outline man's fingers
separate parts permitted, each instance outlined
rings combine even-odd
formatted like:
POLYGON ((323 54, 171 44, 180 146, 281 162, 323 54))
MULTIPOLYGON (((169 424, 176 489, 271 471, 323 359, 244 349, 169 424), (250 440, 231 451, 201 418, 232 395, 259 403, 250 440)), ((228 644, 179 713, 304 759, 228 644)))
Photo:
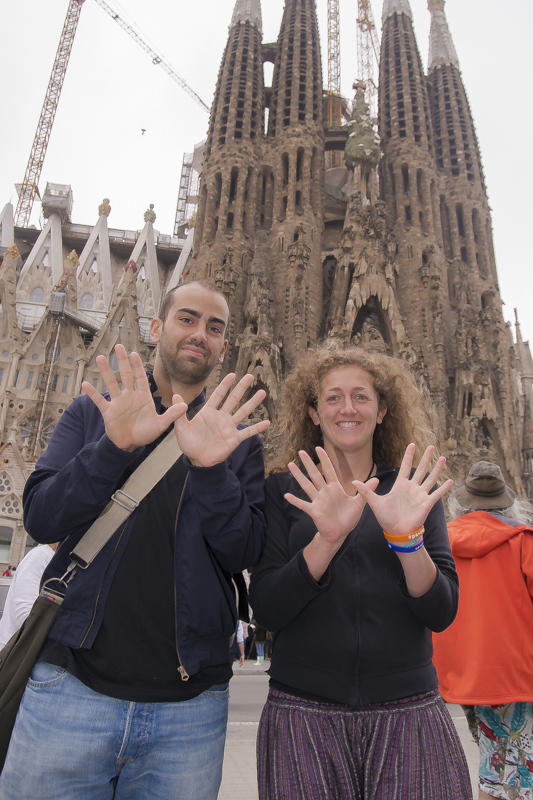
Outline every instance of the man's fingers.
MULTIPOLYGON (((222 407, 222 410, 231 413, 241 400, 245 393, 252 385, 254 381, 253 375, 247 374, 242 378, 228 396, 222 407)), ((248 401, 237 413, 242 414, 243 409, 250 406, 250 410, 241 418, 243 419, 262 401, 260 400, 254 405, 250 405, 251 401, 248 401)), ((262 400, 266 396, 266 392, 264 392, 262 400)))
POLYGON ((81 387, 83 390, 90 398, 103 414, 106 409, 109 405, 108 401, 103 397, 101 393, 96 390, 88 381, 84 381, 81 387))
POLYGON ((96 357, 96 363, 101 374, 108 392, 113 400, 116 397, 120 396, 121 392, 118 382, 114 373, 111 369, 107 360, 104 356, 100 355, 96 357))
POLYGON ((236 379, 235 373, 229 373, 216 388, 206 402, 206 406, 211 406, 218 408, 236 379))
POLYGON ((120 376, 123 390, 128 390, 130 391, 134 389, 134 381, 133 372, 127 352, 124 346, 120 344, 116 344, 115 349, 115 353, 117 358, 120 376))
POLYGON ((177 422, 175 421, 186 414, 188 408, 187 403, 174 403, 165 413, 160 416, 162 430, 166 430, 171 424, 177 422))
POLYGON ((141 359, 138 353, 134 351, 130 354, 130 359, 135 383, 135 387, 137 390, 150 392, 150 387, 146 373, 141 359))
MULTIPOLYGON (((260 404, 266 398, 266 392, 263 390, 258 390, 251 399, 245 403, 237 410, 233 416, 233 419, 236 425, 244 421, 260 404)), ((238 401, 233 402, 233 398, 234 392, 231 392, 222 410, 230 412, 234 408, 238 401), (232 403, 228 408, 228 403, 232 403)), ((241 392, 241 397, 245 393, 241 392)))
POLYGON ((261 433, 265 431, 270 427, 271 423, 269 420, 262 420, 262 421, 237 431, 239 443, 257 434, 261 433))

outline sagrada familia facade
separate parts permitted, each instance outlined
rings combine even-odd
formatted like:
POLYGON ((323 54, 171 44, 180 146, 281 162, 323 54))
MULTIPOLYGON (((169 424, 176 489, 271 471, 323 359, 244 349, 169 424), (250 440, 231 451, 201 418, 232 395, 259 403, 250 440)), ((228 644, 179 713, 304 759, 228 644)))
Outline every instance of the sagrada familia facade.
MULTIPOLYGON (((109 201, 102 202, 95 227, 71 224, 71 188, 49 184, 43 199, 44 230, 14 228, 11 205, 0 214, 1 383, 0 436, 0 555, 8 544, 9 560, 17 564, 27 545, 19 501, 24 481, 65 407, 80 391, 82 379, 102 388, 94 358, 101 352, 113 361, 116 342, 139 352, 148 368, 155 352, 149 336, 149 321, 158 311, 163 294, 182 280, 208 279, 223 289, 232 311, 228 356, 213 381, 229 371, 251 372, 267 396, 259 412, 275 421, 283 378, 308 347, 330 335, 407 360, 426 398, 426 406, 453 474, 461 480, 476 459, 498 462, 509 484, 524 498, 533 498, 532 360, 528 344, 504 321, 493 247, 492 225, 478 142, 442 0, 427 0, 432 19, 428 71, 422 67, 408 0, 383 0, 378 136, 360 83, 355 85, 355 98, 341 126, 327 127, 315 0, 286 0, 278 42, 263 43, 260 0, 237 0, 216 86, 204 156, 197 213, 187 242, 157 233, 153 207, 146 212, 143 229, 133 232, 108 229, 109 201), (264 85, 264 62, 274 63, 272 87, 264 85), (329 153, 342 151, 341 166, 330 168, 329 153)), ((266 452, 275 447, 275 434, 266 440, 266 452)))

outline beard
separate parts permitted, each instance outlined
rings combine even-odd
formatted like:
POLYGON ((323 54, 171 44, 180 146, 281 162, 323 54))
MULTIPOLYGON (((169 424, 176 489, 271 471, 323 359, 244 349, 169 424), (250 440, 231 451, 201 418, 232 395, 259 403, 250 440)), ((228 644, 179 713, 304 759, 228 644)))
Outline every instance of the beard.
POLYGON ((214 355, 206 345, 191 341, 182 342, 173 348, 169 347, 162 338, 159 343, 159 355, 161 363, 171 384, 176 382, 188 386, 193 386, 205 382, 218 361, 219 353, 214 355), (205 358, 200 360, 181 351, 183 347, 192 344, 205 354, 205 358))

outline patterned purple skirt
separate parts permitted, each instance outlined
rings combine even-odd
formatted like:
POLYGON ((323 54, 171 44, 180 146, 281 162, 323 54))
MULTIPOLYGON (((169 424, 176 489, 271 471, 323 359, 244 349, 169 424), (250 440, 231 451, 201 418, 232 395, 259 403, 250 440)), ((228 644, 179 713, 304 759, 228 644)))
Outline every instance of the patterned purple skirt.
POLYGON ((257 745, 259 800, 472 800, 471 784, 465 756, 453 722, 439 693, 435 691, 392 702, 353 708, 343 705, 323 704, 294 697, 271 687, 259 726, 257 745))

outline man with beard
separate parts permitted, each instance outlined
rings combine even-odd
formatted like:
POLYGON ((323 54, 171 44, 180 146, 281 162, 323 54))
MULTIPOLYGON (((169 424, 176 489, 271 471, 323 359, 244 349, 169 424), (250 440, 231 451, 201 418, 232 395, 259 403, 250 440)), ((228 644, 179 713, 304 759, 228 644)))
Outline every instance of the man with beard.
POLYGON ((254 379, 248 374, 230 391, 236 376, 228 374, 204 405, 203 386, 212 369, 224 359, 229 311, 224 295, 211 284, 200 282, 181 285, 165 297, 159 318, 152 320, 151 335, 157 347, 153 374, 145 374, 139 355, 116 345, 120 383, 103 355, 96 360, 109 394, 104 396, 84 382, 85 397, 76 398, 60 420, 24 491, 25 527, 36 541, 61 543, 42 579, 59 578, 67 571, 71 551, 125 481, 160 442, 172 424, 183 455, 136 508, 87 569, 77 571, 25 689, 0 784, 1 800, 77 800, 119 798, 130 800, 215 800, 220 785, 227 718, 231 636, 235 632, 236 610, 230 575, 253 565, 260 557, 263 531, 263 458, 259 433, 268 427, 268 421, 246 428, 241 424, 265 397, 262 391, 235 410, 254 379))

